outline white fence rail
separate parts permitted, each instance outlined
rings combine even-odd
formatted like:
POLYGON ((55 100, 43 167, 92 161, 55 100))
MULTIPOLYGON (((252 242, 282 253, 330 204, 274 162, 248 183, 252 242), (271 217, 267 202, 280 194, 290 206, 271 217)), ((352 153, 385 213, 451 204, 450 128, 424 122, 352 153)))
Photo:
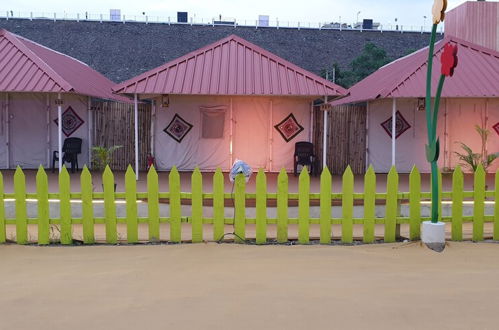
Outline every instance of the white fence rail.
MULTIPOLYGON (((423 26, 419 26, 387 23, 389 24, 381 24, 377 23, 374 29, 363 29, 361 22, 354 24, 342 22, 325 23, 323 22, 305 22, 273 20, 263 23, 258 20, 252 19, 216 19, 206 19, 193 16, 189 17, 187 22, 178 22, 176 16, 151 16, 143 14, 135 15, 122 14, 118 17, 111 19, 110 14, 80 13, 31 12, 21 12, 8 10, 4 10, 0 12, 0 18, 5 20, 14 19, 44 20, 59 21, 67 20, 70 21, 119 22, 124 24, 129 23, 160 24, 178 24, 191 25, 214 26, 252 27, 257 28, 273 28, 278 29, 282 28, 303 29, 359 31, 396 32, 404 33, 406 32, 429 33, 431 29, 431 25, 423 26)), ((438 31, 443 34, 443 27, 438 31)))

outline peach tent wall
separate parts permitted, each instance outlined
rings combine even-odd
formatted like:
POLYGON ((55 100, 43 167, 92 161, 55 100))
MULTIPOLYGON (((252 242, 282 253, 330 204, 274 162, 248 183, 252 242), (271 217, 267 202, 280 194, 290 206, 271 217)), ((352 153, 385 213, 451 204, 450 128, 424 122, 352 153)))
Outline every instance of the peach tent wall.
MULTIPOLYGON (((0 117, 0 169, 14 168, 18 165, 23 168, 34 169, 41 165, 51 168, 53 151, 58 150, 58 132, 57 125, 54 121, 57 117, 57 106, 55 102, 58 94, 52 93, 0 93, 1 112, 0 117)), ((69 136, 82 138, 82 152, 78 157, 79 167, 89 163, 89 114, 88 109, 89 97, 75 94, 62 94, 63 103, 62 108, 63 114, 70 106, 84 123, 69 136)), ((66 137, 63 133, 63 142, 66 137)))
POLYGON ((255 171, 261 168, 267 171, 278 171, 283 168, 289 171, 293 170, 293 157, 295 141, 310 141, 310 131, 311 101, 303 98, 285 97, 208 96, 187 96, 177 95, 169 97, 169 107, 161 107, 161 96, 155 99, 156 106, 153 147, 156 165, 159 170, 168 170, 175 166, 180 170, 193 170, 196 166, 205 171, 212 171, 219 167, 223 170, 229 170, 236 159, 245 160, 255 171), (217 109, 223 113, 223 129, 222 136, 217 138, 203 138, 203 131, 208 129, 206 121, 203 121, 203 112, 207 109, 217 109), (289 114, 293 114, 297 121, 304 129, 288 143, 274 127, 289 115, 289 114), (180 143, 163 131, 172 120, 176 113, 193 127, 180 143))
MULTIPOLYGON (((499 135, 492 126, 499 124, 499 98, 447 98, 442 100, 439 114, 437 134, 440 138, 441 152, 439 162, 439 168, 455 168, 460 162, 455 152, 462 152, 459 142, 463 142, 469 146, 476 152, 481 152, 481 140, 475 129, 475 125, 484 125, 490 132, 487 148, 489 153, 499 152, 499 135)), ((418 110, 418 99, 414 98, 410 99, 397 99, 396 108, 411 127, 396 139, 396 166, 398 171, 402 173, 409 173, 414 165, 422 172, 429 172, 430 168, 424 153, 427 142, 425 112, 418 110)), ((368 102, 367 164, 372 164, 376 172, 382 173, 390 171, 392 150, 391 145, 391 138, 380 124, 392 116, 392 99, 382 99, 368 102)), ((495 172, 499 167, 499 160, 489 168, 489 172, 495 172)))
POLYGON ((192 170, 196 167, 209 172, 219 167, 224 170, 229 170, 236 159, 241 159, 257 170, 278 171, 283 168, 289 171, 293 168, 293 158, 295 143, 299 141, 311 141, 312 101, 327 96, 330 100, 346 95, 346 90, 271 53, 235 35, 231 35, 216 42, 201 48, 119 84, 113 88, 114 92, 141 100, 154 99, 152 126, 152 148, 158 170, 168 170, 175 166, 181 170, 192 170), (296 128, 303 127, 297 136, 287 135, 288 143, 274 127, 292 114, 296 121, 288 132, 297 132, 296 128), (177 115, 184 121, 179 123, 179 132, 184 132, 185 138, 174 138, 176 134, 163 132, 177 115), (210 115, 218 118, 218 123, 210 119, 210 115), (215 115, 216 111, 224 117, 215 115))

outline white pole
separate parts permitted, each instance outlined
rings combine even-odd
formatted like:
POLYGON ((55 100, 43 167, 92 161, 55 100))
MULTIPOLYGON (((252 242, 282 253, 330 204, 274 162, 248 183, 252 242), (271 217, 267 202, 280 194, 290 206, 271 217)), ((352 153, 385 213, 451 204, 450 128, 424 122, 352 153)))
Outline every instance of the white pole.
POLYGON ((10 122, 9 103, 9 95, 7 92, 5 95, 5 103, 6 101, 5 109, 6 129, 6 136, 7 154, 7 168, 10 168, 10 122))
POLYGON ((151 124, 150 141, 150 145, 151 155, 154 156, 155 154, 155 132, 156 112, 156 99, 153 99, 152 101, 151 120, 151 124))
POLYGON ((270 103, 270 114, 269 119, 270 123, 269 128, 269 171, 272 172, 273 166, 273 128, 273 101, 271 98, 270 103))
POLYGON ((395 166, 396 164, 396 160, 395 156, 396 152, 396 100, 394 97, 392 100, 392 166, 395 166))
MULTIPOLYGON (((485 112, 484 128, 487 128, 488 124, 489 115, 489 99, 488 97, 485 101, 485 112)), ((485 151, 485 155, 488 155, 488 141, 486 141, 484 148, 485 148, 484 153, 485 151)))
POLYGON ((365 155, 366 158, 365 163, 366 163, 365 170, 367 171, 370 162, 369 157, 369 102, 367 102, 366 105, 366 137, 365 146, 366 144, 365 150, 366 148, 365 155))
POLYGON ((313 141, 314 123, 314 113, 313 102, 311 102, 310 105, 310 123, 309 130, 310 128, 309 137, 309 141, 311 142, 313 141))
POLYGON ((62 168, 62 157, 63 159, 62 150, 62 112, 61 97, 61 93, 58 93, 58 156, 59 154, 58 160, 58 164, 59 172, 61 172, 62 168))
POLYGON ((137 94, 134 94, 134 117, 135 137, 135 164, 136 180, 140 179, 139 178, 139 152, 138 147, 139 149, 138 142, 138 103, 137 94))
POLYGON ((93 115, 92 108, 91 97, 88 97, 87 113, 88 115, 88 162, 87 167, 91 169, 91 162, 92 150, 93 142, 92 138, 93 126, 93 115))
POLYGON ((51 164, 50 163, 51 141, 50 122, 50 95, 48 92, 46 95, 46 143, 47 147, 46 156, 46 168, 50 168, 51 164))
MULTIPOLYGON (((323 169, 326 168, 327 164, 326 159, 327 161, 327 134, 328 120, 327 115, 328 117, 328 111, 326 110, 324 110, 323 115, 323 125, 324 123, 323 130, 323 158, 322 165, 323 169)), ((328 98, 329 97, 325 96, 325 104, 327 104, 328 98)))
POLYGON ((229 146, 230 159, 229 170, 232 166, 233 162, 233 109, 232 98, 230 98, 230 127, 229 146))

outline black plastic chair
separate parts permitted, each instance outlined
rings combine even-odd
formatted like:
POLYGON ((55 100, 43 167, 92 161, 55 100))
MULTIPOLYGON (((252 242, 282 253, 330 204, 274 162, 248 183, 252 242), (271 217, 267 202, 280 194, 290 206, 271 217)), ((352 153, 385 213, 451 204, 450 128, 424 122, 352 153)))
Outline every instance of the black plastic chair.
POLYGON ((316 160, 314 153, 314 149, 313 144, 309 142, 302 141, 295 144, 294 161, 294 175, 297 176, 297 169, 298 165, 307 166, 311 174, 313 175, 315 174, 316 160))
MULTIPOLYGON (((82 138, 70 137, 72 138, 66 138, 63 145, 62 150, 63 154, 62 163, 67 162, 71 164, 71 172, 73 173, 79 170, 78 160, 78 156, 81 152, 82 138)), ((59 161, 59 156, 58 151, 54 151, 53 153, 52 170, 53 173, 55 170, 55 163, 59 161)))

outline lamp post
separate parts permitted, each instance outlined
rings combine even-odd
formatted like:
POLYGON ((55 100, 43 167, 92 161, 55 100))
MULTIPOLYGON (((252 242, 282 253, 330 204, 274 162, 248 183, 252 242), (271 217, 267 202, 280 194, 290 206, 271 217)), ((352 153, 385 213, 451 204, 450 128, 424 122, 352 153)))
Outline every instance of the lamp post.
POLYGON ((359 16, 361 12, 362 11, 358 11, 357 14, 357 18, 355 24, 359 23, 359 16))
POLYGON ((423 26, 423 32, 425 29, 427 16, 425 16, 427 15, 423 16, 424 21, 423 26))

